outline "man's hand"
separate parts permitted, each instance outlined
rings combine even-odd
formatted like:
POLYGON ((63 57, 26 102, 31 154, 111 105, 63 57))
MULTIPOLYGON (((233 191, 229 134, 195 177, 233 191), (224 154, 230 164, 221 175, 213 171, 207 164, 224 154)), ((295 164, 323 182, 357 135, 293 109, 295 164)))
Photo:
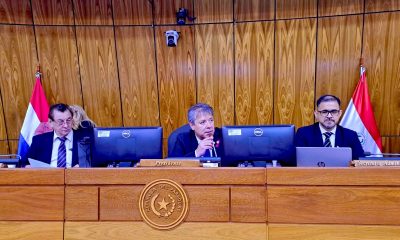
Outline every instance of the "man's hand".
POLYGON ((212 149, 214 145, 213 136, 212 136, 205 138, 199 142, 199 144, 196 150, 195 151, 196 157, 199 157, 204 155, 206 150, 211 149, 212 149))

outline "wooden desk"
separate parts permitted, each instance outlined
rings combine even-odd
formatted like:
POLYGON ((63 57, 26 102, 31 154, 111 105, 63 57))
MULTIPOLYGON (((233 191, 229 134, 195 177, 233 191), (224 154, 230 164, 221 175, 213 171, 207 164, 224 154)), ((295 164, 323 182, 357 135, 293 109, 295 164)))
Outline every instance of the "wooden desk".
POLYGON ((0 239, 194 239, 336 239, 400 239, 400 169, 370 168, 361 169, 347 168, 338 169, 304 168, 220 168, 216 169, 198 168, 131 168, 129 169, 0 169, 0 239), (185 222, 172 230, 164 231, 153 229, 143 222, 138 207, 139 196, 144 186, 155 179, 170 179, 181 184, 189 197, 189 211, 185 222))

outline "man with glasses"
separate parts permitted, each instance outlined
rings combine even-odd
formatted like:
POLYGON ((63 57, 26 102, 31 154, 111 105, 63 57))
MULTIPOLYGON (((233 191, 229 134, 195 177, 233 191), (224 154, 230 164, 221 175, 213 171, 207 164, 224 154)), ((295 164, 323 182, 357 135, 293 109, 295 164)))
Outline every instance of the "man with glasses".
POLYGON ((356 132, 338 125, 342 112, 340 108, 340 99, 333 95, 322 95, 317 101, 317 109, 314 113, 317 122, 309 126, 302 127, 297 130, 295 141, 297 147, 350 147, 352 150, 353 159, 357 159, 364 156, 364 152, 356 132))
MULTIPOLYGON (((72 129, 73 113, 69 106, 62 103, 51 105, 49 112, 49 123, 54 131, 34 136, 28 152, 27 157, 36 160, 49 164, 52 167, 58 167, 62 168, 77 167, 79 162, 78 157, 78 150, 76 138, 72 129)), ((23 163, 29 164, 26 158, 23 163)))

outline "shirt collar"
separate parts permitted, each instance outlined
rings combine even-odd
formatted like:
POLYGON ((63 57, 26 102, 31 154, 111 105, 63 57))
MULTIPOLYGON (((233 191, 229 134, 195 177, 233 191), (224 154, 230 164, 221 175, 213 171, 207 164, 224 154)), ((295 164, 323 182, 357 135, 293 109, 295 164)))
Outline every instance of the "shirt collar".
POLYGON ((337 126, 336 126, 330 131, 325 130, 321 125, 320 123, 319 126, 319 127, 322 134, 324 134, 326 132, 331 132, 334 136, 336 134, 337 126))
MULTIPOLYGON (((71 141, 71 140, 73 136, 73 130, 71 130, 69 134, 66 136, 65 135, 66 140, 71 141)), ((57 140, 59 137, 54 131, 53 140, 53 142, 57 140)))

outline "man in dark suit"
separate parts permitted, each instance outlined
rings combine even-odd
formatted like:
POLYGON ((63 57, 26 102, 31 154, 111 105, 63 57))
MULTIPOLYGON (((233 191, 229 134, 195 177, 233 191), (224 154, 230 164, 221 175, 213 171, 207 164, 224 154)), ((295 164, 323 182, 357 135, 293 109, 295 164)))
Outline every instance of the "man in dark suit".
POLYGON ((206 104, 199 103, 192 106, 188 111, 188 121, 191 130, 185 131, 177 135, 175 144, 173 144, 168 157, 223 157, 222 136, 222 132, 220 128, 214 128, 214 113, 212 107, 206 104))
MULTIPOLYGON (((49 164, 52 167, 59 167, 63 168, 68 167, 77 167, 79 162, 78 157, 77 136, 74 136, 74 132, 72 129, 73 113, 68 105, 60 103, 61 104, 55 104, 50 107, 49 114, 49 122, 53 130, 54 131, 34 136, 32 140, 32 143, 28 151, 27 157, 36 160, 49 164)), ((23 159, 24 164, 29 164, 28 159, 23 159)))
POLYGON ((340 100, 338 97, 331 95, 322 95, 317 101, 317 110, 313 111, 317 122, 309 126, 302 127, 297 130, 295 141, 297 147, 350 147, 352 150, 352 156, 354 160, 364 156, 364 152, 356 132, 352 130, 343 127, 338 124, 342 111, 340 108, 340 100))

